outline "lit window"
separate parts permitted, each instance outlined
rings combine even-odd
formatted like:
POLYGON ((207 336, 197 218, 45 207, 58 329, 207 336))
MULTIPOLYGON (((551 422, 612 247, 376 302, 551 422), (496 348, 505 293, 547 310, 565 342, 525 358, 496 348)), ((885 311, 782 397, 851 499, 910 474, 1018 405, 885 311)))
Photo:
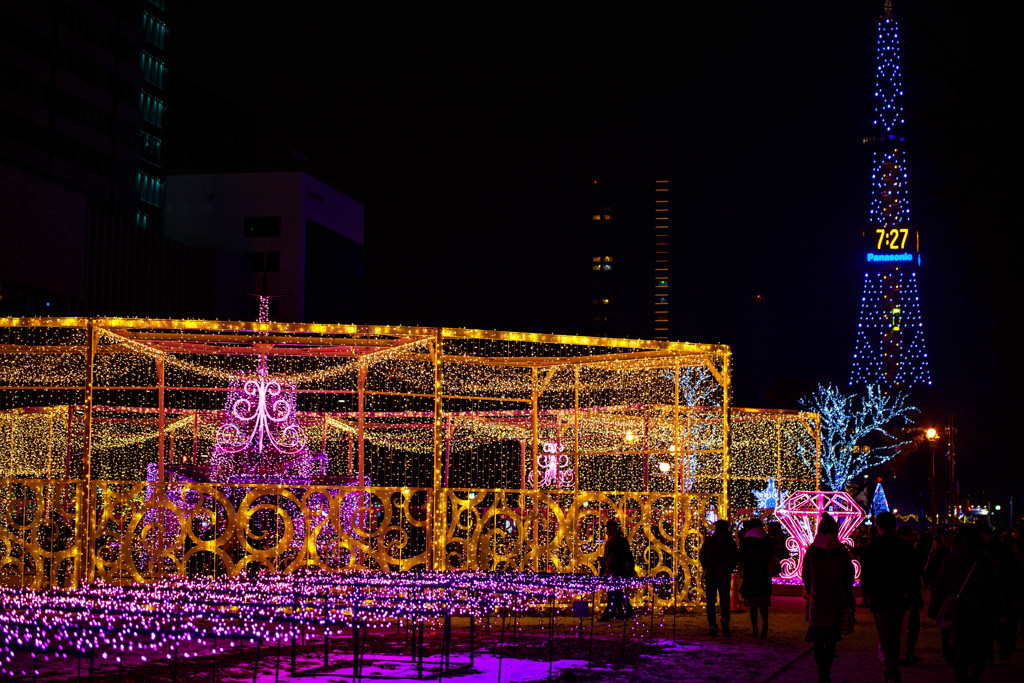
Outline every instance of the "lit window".
POLYGON ((164 103, 158 99, 145 92, 140 92, 140 108, 142 112, 142 117, 144 121, 161 129, 162 127, 165 109, 164 103))
POLYGON ((612 266, 607 264, 606 264, 602 266, 602 269, 606 271, 610 271, 612 268, 612 266))
POLYGON ((603 219, 607 221, 612 219, 612 216, 609 214, 604 214, 603 219))
POLYGON ((599 255, 598 257, 593 257, 591 262, 598 263, 601 261, 601 257, 599 255))
POLYGON ((601 219, 601 215, 599 214, 595 214, 592 216, 592 220, 596 221, 600 221, 601 219))
POLYGON ((610 256, 606 256, 603 258, 604 262, 609 263, 613 261, 613 258, 610 256))
POLYGON ((601 269, 601 266, 599 265, 593 265, 592 268, 592 270, 597 271, 601 269))
POLYGON ((606 298, 602 300, 602 303, 606 305, 609 304, 609 299, 606 298))

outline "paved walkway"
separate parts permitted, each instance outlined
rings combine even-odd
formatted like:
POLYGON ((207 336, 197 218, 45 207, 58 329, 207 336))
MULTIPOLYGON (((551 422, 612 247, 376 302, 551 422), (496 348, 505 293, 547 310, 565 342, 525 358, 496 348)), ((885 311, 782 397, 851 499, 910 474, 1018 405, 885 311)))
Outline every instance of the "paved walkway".
MULTIPOLYGON (((816 681, 817 670, 809 645, 803 641, 806 630, 803 599, 798 597, 774 596, 770 620, 769 637, 764 640, 752 638, 748 614, 732 613, 733 636, 729 638, 707 636, 706 619, 701 615, 689 615, 678 618, 676 646, 666 642, 662 652, 641 657, 621 670, 598 673, 584 678, 602 681, 699 681, 816 681)), ((833 677, 834 683, 869 683, 884 680, 877 650, 877 634, 869 610, 858 608, 856 630, 838 645, 833 677)), ((903 681, 936 683, 953 680, 953 670, 942 661, 939 629, 925 616, 917 651, 924 661, 912 667, 902 667, 903 681)), ((996 664, 985 670, 982 682, 1024 682, 1024 652, 1017 652, 1010 666, 996 664)), ((658 628, 656 639, 665 631, 658 628)))

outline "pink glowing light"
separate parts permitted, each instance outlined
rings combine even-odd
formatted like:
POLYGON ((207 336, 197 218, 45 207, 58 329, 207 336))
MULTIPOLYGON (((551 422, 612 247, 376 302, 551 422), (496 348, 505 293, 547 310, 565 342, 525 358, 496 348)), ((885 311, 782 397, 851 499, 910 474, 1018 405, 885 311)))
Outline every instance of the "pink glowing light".
MULTIPOLYGON (((795 491, 784 500, 783 506, 775 510, 775 515, 790 535, 786 547, 797 555, 781 561, 782 569, 780 578, 785 579, 800 580, 803 560, 808 546, 813 542, 823 513, 828 512, 839 525, 838 540, 849 547, 853 546, 852 533, 865 517, 864 512, 851 496, 844 492, 795 491)), ((854 559, 855 579, 860 577, 860 564, 854 559)))
MULTIPOLYGON (((569 455, 564 453, 564 447, 553 442, 543 443, 543 453, 537 455, 538 477, 539 481, 538 488, 549 488, 566 489, 574 487, 575 473, 569 463, 570 459, 569 455)), ((534 484, 532 471, 527 476, 528 485, 532 488, 534 484)))
POLYGON ((230 413, 238 422, 226 422, 218 429, 216 446, 219 451, 231 454, 253 449, 262 455, 266 444, 283 455, 296 455, 305 452, 306 436, 304 431, 294 420, 294 407, 287 397, 281 396, 282 390, 280 383, 275 379, 268 377, 265 365, 261 364, 257 377, 247 380, 244 385, 243 395, 238 397, 230 408, 230 413))

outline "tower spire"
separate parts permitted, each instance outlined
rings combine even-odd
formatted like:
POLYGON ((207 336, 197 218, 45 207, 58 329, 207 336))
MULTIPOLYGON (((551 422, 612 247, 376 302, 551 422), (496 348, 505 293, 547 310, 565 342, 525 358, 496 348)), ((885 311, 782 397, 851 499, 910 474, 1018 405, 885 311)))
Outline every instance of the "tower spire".
POLYGON ((875 73, 873 135, 864 140, 872 147, 872 194, 865 237, 867 249, 862 297, 850 381, 851 385, 877 384, 884 389, 902 389, 931 384, 928 356, 925 347, 916 268, 920 263, 918 232, 910 221, 907 166, 905 149, 902 77, 900 63, 898 23, 891 15, 891 0, 885 0, 885 15, 878 20, 877 63, 875 73))

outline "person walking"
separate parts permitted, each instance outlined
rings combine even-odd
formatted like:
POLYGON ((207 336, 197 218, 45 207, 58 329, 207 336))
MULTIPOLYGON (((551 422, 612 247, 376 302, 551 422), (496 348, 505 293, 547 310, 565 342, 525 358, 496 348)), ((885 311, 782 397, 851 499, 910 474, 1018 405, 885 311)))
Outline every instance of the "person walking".
POLYGON ((855 609, 855 599, 853 593, 854 569, 848 548, 838 541, 838 524, 828 513, 824 513, 819 522, 816 536, 812 544, 807 548, 802 565, 802 580, 810 601, 808 616, 809 625, 806 640, 812 643, 815 660, 818 668, 818 683, 830 683, 832 665, 835 659, 836 643, 842 639, 841 630, 844 612, 855 609))
POLYGON ((883 512, 876 517, 875 523, 880 535, 868 544, 863 553, 861 577, 861 589, 868 602, 875 622, 884 663, 885 681, 898 683, 901 679, 899 667, 899 655, 903 618, 912 601, 914 583, 917 579, 916 558, 912 545, 896 535, 897 520, 892 512, 883 512))
MULTIPOLYGON (((602 576, 617 578, 632 578, 636 576, 635 565, 635 559, 628 541, 622 533, 618 522, 614 518, 606 523, 606 541, 604 553, 601 559, 602 565, 602 576)), ((608 592, 608 604, 599 621, 609 621, 615 618, 632 618, 634 614, 633 608, 626 598, 624 592, 620 587, 608 592)))
POLYGON ((727 637, 732 634, 729 627, 730 617, 730 587, 731 575, 738 563, 738 550, 735 542, 730 533, 728 520, 720 519, 715 522, 714 533, 703 542, 699 554, 699 561, 703 571, 707 614, 710 635, 716 635, 718 630, 716 620, 716 602, 721 603, 721 616, 722 634, 727 637))
POLYGON ((905 656, 898 661, 902 666, 911 666, 923 660, 915 652, 920 632, 920 611, 924 605, 922 593, 922 561, 915 545, 915 532, 910 525, 901 525, 896 532, 897 536, 911 544, 914 548, 915 560, 914 566, 915 574, 911 587, 910 604, 907 616, 904 621, 905 643, 905 656))
POLYGON ((769 609, 771 605, 772 585, 772 561, 779 562, 772 554, 772 540, 766 536, 760 519, 752 519, 745 522, 744 531, 739 544, 739 558, 742 574, 742 584, 740 592, 749 610, 752 627, 752 635, 763 639, 767 637, 769 609), (758 626, 758 614, 761 618, 760 632, 758 626))
POLYGON ((943 563, 934 582, 928 609, 928 616, 936 620, 948 640, 943 644, 951 656, 956 683, 973 683, 979 680, 982 672, 991 659, 997 621, 1005 617, 1006 611, 999 583, 998 571, 994 562, 984 551, 984 544, 980 533, 976 528, 965 526, 956 531, 953 548, 943 563))
POLYGON ((1006 618, 1000 621, 996 629, 996 642, 998 646, 1000 663, 1008 666, 1015 646, 1017 634, 1017 621, 1016 606, 1020 599, 1021 586, 1024 581, 1018 560, 1009 544, 1003 541, 1000 534, 987 525, 978 525, 986 551, 995 564, 1000 581, 1000 588, 1006 607, 1003 614, 1006 618))

